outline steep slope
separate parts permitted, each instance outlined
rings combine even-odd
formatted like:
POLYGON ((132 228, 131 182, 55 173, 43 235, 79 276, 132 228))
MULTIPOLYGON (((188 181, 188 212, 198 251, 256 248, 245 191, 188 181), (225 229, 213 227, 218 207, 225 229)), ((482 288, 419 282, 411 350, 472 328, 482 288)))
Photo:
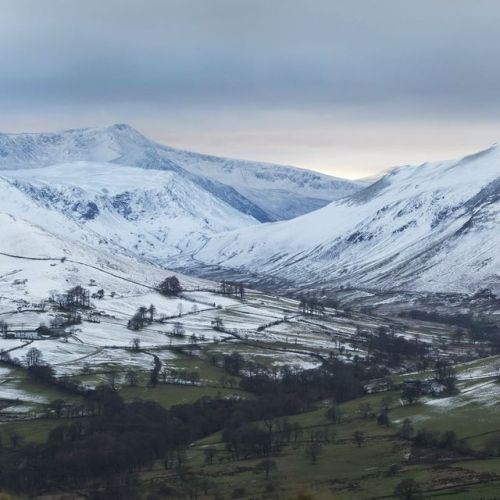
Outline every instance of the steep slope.
POLYGON ((324 208, 293 220, 253 227, 213 237, 195 258, 204 264, 225 266, 247 273, 251 272, 288 280, 300 286, 329 286, 354 285, 374 288, 443 291, 469 291, 488 286, 499 288, 500 276, 500 179, 500 148, 492 148, 458 161, 451 161, 394 169, 373 185, 349 197, 335 202, 324 208))
POLYGON ((110 245, 119 246, 131 252, 164 262, 171 256, 198 248, 209 235, 258 223, 255 219, 242 213, 175 172, 159 170, 152 171, 145 175, 143 169, 123 166, 109 163, 74 162, 36 169, 4 171, 0 177, 0 213, 4 213, 36 223, 53 233, 77 241, 87 242, 95 246, 110 245))
POLYGON ((358 181, 348 181, 299 168, 239 160, 234 160, 173 149, 169 149, 164 152, 165 157, 196 175, 202 175, 223 183, 229 184, 249 200, 264 209, 274 220, 289 219, 322 207, 332 201, 353 194, 369 183, 358 181))
POLYGON ((8 170, 35 168, 76 161, 111 162, 122 165, 176 172, 244 214, 250 215, 261 222, 286 219, 314 210, 360 189, 364 184, 335 178, 302 169, 238 160, 233 160, 173 149, 151 141, 129 126, 119 124, 104 128, 68 130, 58 133, 28 134, 0 134, 0 170, 8 170))

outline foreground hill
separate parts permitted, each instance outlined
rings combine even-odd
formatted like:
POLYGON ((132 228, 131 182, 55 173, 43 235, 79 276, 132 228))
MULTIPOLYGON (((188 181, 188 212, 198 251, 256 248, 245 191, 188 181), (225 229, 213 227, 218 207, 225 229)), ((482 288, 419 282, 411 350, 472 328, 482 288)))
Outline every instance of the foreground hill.
POLYGON ((264 276, 284 279, 298 287, 339 286, 349 285, 370 288, 468 292, 487 287, 499 288, 500 256, 498 252, 500 245, 500 148, 496 146, 477 154, 455 161, 448 161, 394 169, 371 186, 324 208, 290 221, 252 227, 213 237, 195 257, 200 262, 264 276))

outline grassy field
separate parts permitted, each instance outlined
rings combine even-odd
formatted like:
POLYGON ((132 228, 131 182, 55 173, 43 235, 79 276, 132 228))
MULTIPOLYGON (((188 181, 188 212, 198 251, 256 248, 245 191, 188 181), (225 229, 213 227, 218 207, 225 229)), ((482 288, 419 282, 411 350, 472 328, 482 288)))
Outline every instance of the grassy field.
MULTIPOLYGON (((500 433, 499 404, 482 405, 471 402, 449 410, 432 404, 433 400, 424 400, 411 406, 401 406, 398 390, 367 395, 340 405, 342 417, 340 423, 332 423, 327 416, 328 402, 311 411, 287 417, 290 424, 299 423, 303 432, 297 440, 293 438, 281 451, 270 458, 276 462, 276 469, 271 471, 268 480, 258 466, 262 458, 233 461, 229 457, 219 432, 193 444, 188 450, 185 468, 197 480, 209 480, 208 494, 200 498, 267 498, 362 499, 391 498, 396 485, 405 478, 415 479, 425 493, 425 498, 450 498, 467 499, 494 498, 500 488, 500 458, 492 458, 480 460, 457 456, 432 456, 420 459, 409 458, 411 448, 409 442, 399 438, 398 431, 403 420, 408 417, 416 430, 424 428, 437 431, 453 430, 476 451, 481 449, 486 438, 500 433), (359 406, 368 404, 376 414, 384 401, 390 400, 390 426, 380 425, 374 418, 363 418, 359 406), (316 464, 306 452, 311 440, 311 432, 328 429, 328 442, 322 442, 316 464), (205 450, 208 446, 217 448, 216 458, 212 464, 205 464, 205 450), (355 431, 363 431, 365 439, 360 446, 353 440, 355 431), (390 471, 393 464, 400 464, 400 468, 395 474, 390 471)), ((145 386, 143 379, 138 387, 122 387, 119 392, 127 400, 142 399, 156 401, 168 408, 174 404, 194 402, 202 396, 223 397, 251 397, 242 390, 207 386, 165 385, 161 384, 154 388, 145 386)), ((13 429, 27 441, 43 442, 52 428, 61 424, 62 420, 42 419, 2 424, 0 431, 5 440, 13 429)), ((199 369, 207 380, 216 380, 219 376, 218 369, 203 360, 186 356, 177 362, 186 369, 199 369)), ((172 471, 165 471, 162 464, 157 464, 153 469, 142 474, 146 491, 151 483, 165 480, 172 481, 172 471)), ((468 388, 479 382, 463 381, 460 388, 468 388)))
POLYGON ((216 398, 241 397, 249 397, 249 394, 238 389, 234 389, 214 387, 164 384, 166 385, 159 385, 153 388, 145 386, 129 387, 122 387, 119 392, 126 401, 131 401, 135 399, 149 400, 157 402, 166 408, 168 408, 176 404, 183 404, 192 403, 204 396, 216 398))
MULTIPOLYGON (((330 431, 330 442, 323 445, 316 464, 312 464, 305 452, 307 442, 293 442, 280 453, 272 457, 278 466, 266 482, 263 472, 257 472, 259 460, 244 460, 213 465, 205 465, 203 461, 203 449, 208 446, 216 446, 223 457, 225 452, 219 433, 202 441, 190 451, 190 459, 197 472, 210 476, 215 482, 218 493, 224 498, 229 498, 238 487, 244 490, 244 498, 272 497, 269 491, 279 492, 280 498, 355 499, 391 497, 396 485, 405 478, 417 479, 428 498, 493 498, 500 487, 500 459, 474 460, 467 461, 454 458, 445 461, 431 460, 421 463, 406 460, 410 451, 409 443, 397 436, 398 424, 393 423, 388 427, 377 424, 375 420, 362 418, 358 410, 361 403, 369 403, 375 410, 380 404, 382 395, 372 395, 341 405, 343 415, 341 423, 333 424, 327 419, 325 408, 289 417, 289 422, 299 422, 304 428, 304 441, 311 430, 328 427, 330 431), (359 447, 353 440, 353 435, 358 429, 365 433, 365 442, 359 447), (401 469, 395 476, 389 472, 391 464, 403 464, 401 469)), ((448 426, 442 425, 442 430, 454 429, 460 434, 470 433, 474 409, 459 409, 448 426)), ((391 418, 397 419, 408 417, 417 421, 425 409, 424 403, 410 407, 391 409, 391 418)), ((429 428, 439 430, 435 420, 427 422, 429 428)), ((480 440, 471 442, 479 449, 480 440)), ((479 431, 480 427, 475 426, 474 431, 479 431)), ((496 420, 490 415, 490 421, 496 420)))

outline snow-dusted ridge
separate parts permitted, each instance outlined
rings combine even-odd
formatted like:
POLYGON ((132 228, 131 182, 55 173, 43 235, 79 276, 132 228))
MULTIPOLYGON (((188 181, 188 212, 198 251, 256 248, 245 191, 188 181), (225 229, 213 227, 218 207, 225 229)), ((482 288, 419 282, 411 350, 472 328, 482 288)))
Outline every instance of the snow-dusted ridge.
POLYGON ((294 167, 231 159, 179 150, 151 141, 130 126, 123 124, 117 124, 108 127, 100 128, 66 130, 58 133, 22 134, 0 134, 0 170, 30 169, 77 161, 105 162, 148 169, 166 170, 174 172, 190 180, 215 197, 261 222, 288 219, 326 205, 331 201, 353 193, 363 187, 364 183, 345 180, 294 167))
POLYGON ((347 285, 380 288, 398 288, 411 290, 452 291, 470 292, 486 286, 500 289, 500 147, 495 146, 457 161, 448 161, 393 169, 372 185, 350 196, 332 203, 326 207, 292 220, 246 228, 213 237, 195 257, 201 262, 286 279, 300 286, 347 285))
MULTIPOLYGON (((467 292, 487 287, 499 289, 500 248, 500 148, 496 146, 461 159, 392 169, 368 187, 295 168, 227 159, 178 150, 152 142, 127 125, 115 125, 107 128, 70 130, 55 134, 0 134, 0 212, 29 227, 37 227, 65 243, 83 245, 96 251, 188 270, 217 266, 245 274, 265 276, 307 288, 351 285, 365 288, 467 292), (293 219, 265 223, 305 212, 310 212, 293 219), (336 197, 340 199, 311 212, 336 197)), ((0 253, 13 242, 3 237, 0 246, 0 253)))

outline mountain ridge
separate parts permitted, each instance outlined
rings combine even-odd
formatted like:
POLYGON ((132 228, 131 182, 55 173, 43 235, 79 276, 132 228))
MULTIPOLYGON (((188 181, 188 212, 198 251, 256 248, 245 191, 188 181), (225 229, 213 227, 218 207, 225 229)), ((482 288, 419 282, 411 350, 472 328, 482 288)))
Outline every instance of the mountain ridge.
POLYGON ((297 167, 282 166, 245 160, 237 160, 176 149, 150 140, 135 129, 125 124, 116 124, 107 127, 72 129, 52 133, 0 134, 0 170, 11 170, 42 167, 76 161, 106 162, 148 169, 170 170, 186 177, 230 205, 262 222, 287 219, 311 211, 362 188, 364 183, 340 179, 297 167))
POLYGON ((367 188, 318 210, 291 220, 247 228, 211 237, 195 257, 202 263, 233 268, 243 273, 257 270, 267 276, 288 280, 302 286, 306 285, 339 287, 348 285, 387 288, 469 291, 482 286, 499 287, 500 260, 495 249, 500 243, 498 228, 500 220, 500 151, 498 147, 492 147, 457 160, 396 168, 367 188), (471 269, 464 269, 462 261, 468 262, 471 269))

